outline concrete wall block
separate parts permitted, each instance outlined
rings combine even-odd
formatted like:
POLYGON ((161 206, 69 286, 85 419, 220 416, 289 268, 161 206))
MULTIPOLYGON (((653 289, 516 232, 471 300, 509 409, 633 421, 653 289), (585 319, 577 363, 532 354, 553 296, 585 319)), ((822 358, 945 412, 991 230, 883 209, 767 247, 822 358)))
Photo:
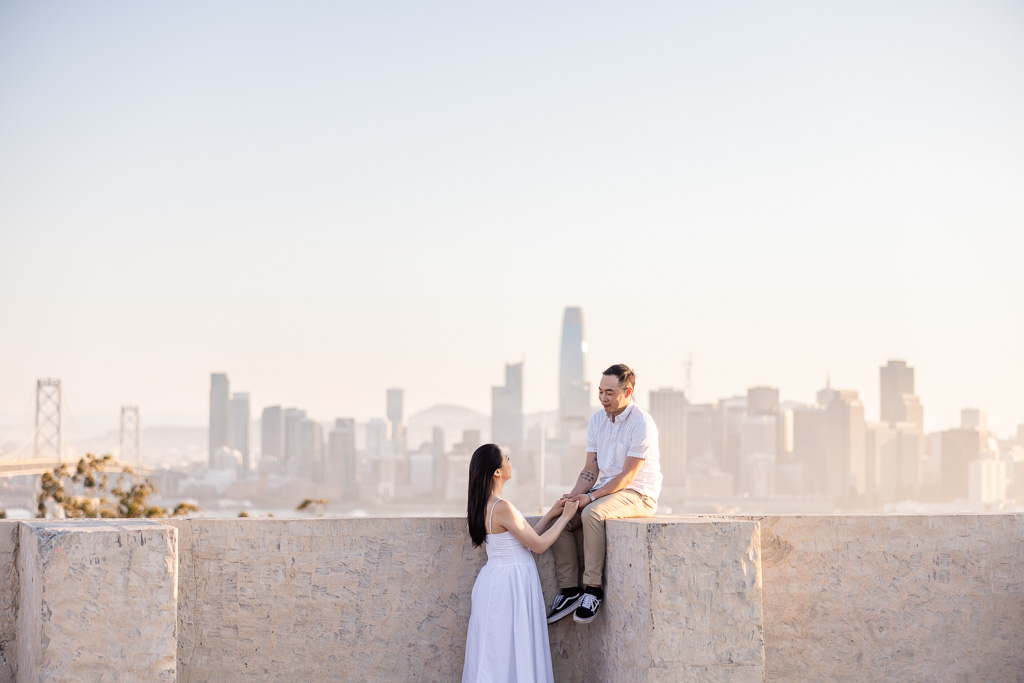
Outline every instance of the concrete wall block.
POLYGON ((20 583, 17 559, 18 554, 19 522, 15 520, 0 520, 0 683, 10 683, 15 680, 17 669, 17 616, 20 597, 20 583))
POLYGON ((647 669, 647 680, 761 681, 764 676, 764 658, 759 524, 741 520, 714 520, 691 518, 657 518, 653 520, 624 520, 610 527, 609 537, 618 542, 623 532, 633 526, 642 545, 617 554, 617 565, 628 558, 643 558, 638 564, 634 559, 632 575, 623 574, 624 582, 643 587, 634 599, 648 598, 644 603, 648 633, 641 639, 646 645, 643 659, 637 658, 634 668, 647 669), (643 574, 637 577, 636 566, 641 566, 643 574))
POLYGON ((41 520, 19 523, 18 565, 20 597, 17 620, 18 681, 175 680, 177 577, 177 531, 172 527, 144 520, 41 520))
POLYGON ((280 520, 168 520, 180 529, 178 677, 182 681, 260 680, 293 682, 297 680, 377 680, 432 681, 458 680, 461 675, 473 580, 486 559, 482 549, 473 549, 463 519, 364 518, 280 520))
POLYGON ((894 516, 783 516, 762 518, 766 661, 770 680, 1019 680, 1024 667, 1024 591, 1024 515, 948 515, 894 516))
MULTIPOLYGON (((756 521, 660 517, 609 521, 604 602, 601 615, 592 624, 577 624, 568 616, 549 629, 555 681, 761 681, 764 677, 759 530, 756 521)), ((547 554, 537 559, 547 601, 557 593, 552 558, 547 554)))

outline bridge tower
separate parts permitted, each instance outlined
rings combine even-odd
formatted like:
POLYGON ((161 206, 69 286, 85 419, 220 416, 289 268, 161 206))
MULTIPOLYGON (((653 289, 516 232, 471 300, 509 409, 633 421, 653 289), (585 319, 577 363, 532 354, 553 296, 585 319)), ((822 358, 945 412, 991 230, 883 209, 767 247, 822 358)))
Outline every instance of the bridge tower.
POLYGON ((54 459, 59 463, 63 463, 62 401, 61 379, 46 378, 37 380, 34 455, 35 460, 47 460, 54 459))
POLYGON ((120 450, 119 459, 121 463, 126 465, 132 463, 141 468, 140 427, 139 406, 123 406, 121 410, 120 433, 120 450))

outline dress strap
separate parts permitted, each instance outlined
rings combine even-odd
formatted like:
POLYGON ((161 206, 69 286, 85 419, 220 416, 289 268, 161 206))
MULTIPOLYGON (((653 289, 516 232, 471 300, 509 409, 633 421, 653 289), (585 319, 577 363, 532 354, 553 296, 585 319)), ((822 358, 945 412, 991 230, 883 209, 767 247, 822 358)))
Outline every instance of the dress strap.
POLYGON ((492 528, 493 511, 498 501, 504 500, 498 497, 492 505, 488 519, 488 533, 493 533, 492 528))

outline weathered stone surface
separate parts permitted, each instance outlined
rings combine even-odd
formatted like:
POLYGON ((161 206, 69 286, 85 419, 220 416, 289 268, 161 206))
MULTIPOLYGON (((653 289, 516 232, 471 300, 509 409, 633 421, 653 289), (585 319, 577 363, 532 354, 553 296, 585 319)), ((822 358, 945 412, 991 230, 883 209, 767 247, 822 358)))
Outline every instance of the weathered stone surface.
MULTIPOLYGON (((684 680, 761 681, 764 676, 758 524, 750 521, 675 517, 658 517, 610 521, 607 526, 608 542, 605 583, 606 600, 599 618, 590 624, 576 624, 569 616, 551 627, 550 633, 556 681, 673 681, 684 680)), ((538 559, 543 583, 549 600, 557 593, 552 558, 547 554, 538 559)))
POLYGON ((787 516, 762 518, 766 662, 769 681, 821 680, 848 681, 911 680, 962 681, 1011 681, 1024 679, 1024 515, 931 515, 923 516, 787 516))
MULTIPOLYGON (((472 585, 485 560, 485 550, 472 548, 463 519, 167 520, 181 531, 175 549, 172 527, 145 521, 0 521, 0 680, 157 680, 177 677, 189 681, 251 680, 458 681, 461 675, 472 585), (138 649, 144 645, 157 674, 125 669, 147 662, 138 649)), ((617 520, 608 523, 607 599, 598 620, 585 626, 566 618, 549 629, 557 681, 800 680, 1024 680, 1024 515, 962 516, 837 516, 745 518, 700 517, 617 520)), ((547 600, 557 591, 550 554, 537 559, 547 600)))
POLYGON ((297 520, 170 520, 180 529, 178 677, 182 681, 260 680, 293 682, 300 680, 434 681, 460 679, 473 580, 485 560, 483 549, 473 549, 463 519, 361 519, 297 520))
POLYGON ((176 638, 176 529, 161 524, 142 520, 104 521, 41 520, 19 523, 18 571, 20 580, 20 602, 17 619, 18 681, 175 680, 176 638))
POLYGON ((16 623, 20 593, 19 577, 17 569, 17 559, 19 528, 19 522, 15 520, 0 520, 0 683, 8 683, 15 680, 17 669, 16 623))

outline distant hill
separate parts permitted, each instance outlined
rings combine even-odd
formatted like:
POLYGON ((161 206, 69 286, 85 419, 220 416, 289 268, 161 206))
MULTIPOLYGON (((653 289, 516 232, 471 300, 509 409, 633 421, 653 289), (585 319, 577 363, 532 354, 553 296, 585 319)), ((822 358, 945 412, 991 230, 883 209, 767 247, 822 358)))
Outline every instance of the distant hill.
MULTIPOLYGON (((143 463, 149 465, 178 464, 183 461, 205 460, 208 447, 208 428, 202 427, 153 426, 143 428, 140 435, 143 463)), ((84 445, 86 451, 99 455, 110 453, 117 454, 120 449, 120 430, 110 430, 106 434, 86 439, 84 445)), ((67 456, 73 459, 82 455, 79 451, 81 444, 72 441, 66 442, 67 456)))
POLYGON ((461 441, 463 431, 471 429, 480 430, 482 442, 489 442, 491 429, 490 416, 462 406, 441 404, 431 407, 412 415, 408 419, 407 443, 410 449, 417 449, 422 442, 432 440, 433 427, 441 427, 445 434, 445 444, 449 449, 452 444, 461 441))

